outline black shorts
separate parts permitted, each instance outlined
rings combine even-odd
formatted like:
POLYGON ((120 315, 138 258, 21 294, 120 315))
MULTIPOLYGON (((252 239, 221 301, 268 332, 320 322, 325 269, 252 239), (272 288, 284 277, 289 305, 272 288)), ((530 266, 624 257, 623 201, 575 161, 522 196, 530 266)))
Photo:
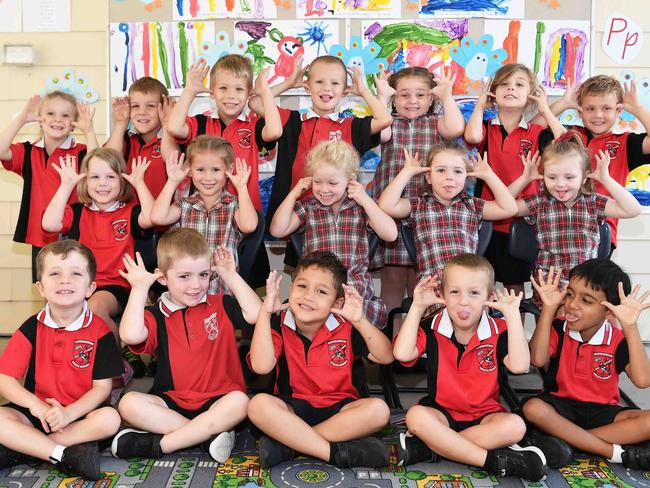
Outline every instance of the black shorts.
POLYGON ((560 397, 547 393, 540 393, 540 394, 527 398, 524 402, 532 398, 537 398, 549 404, 563 417, 582 428, 587 430, 599 427, 613 423, 617 414, 621 411, 635 409, 634 407, 625 407, 618 405, 601 404, 597 403, 579 401, 560 397))
POLYGON ((417 403, 420 405, 435 409, 441 412, 446 418, 450 428, 456 432, 462 431, 474 426, 479 425, 484 418, 492 413, 498 413, 496 412, 491 412, 483 415, 472 420, 462 421, 454 419, 447 410, 439 405, 428 396, 423 398, 417 403))
POLYGON ((184 408, 180 406, 172 399, 164 393, 161 393, 156 395, 163 399, 168 408, 191 420, 202 414, 209 410, 212 405, 217 401, 225 395, 220 395, 212 398, 208 400, 198 408, 194 410, 189 410, 184 408))
POLYGON ((524 283, 529 281, 532 269, 531 265, 525 261, 512 257, 508 251, 509 233, 494 231, 484 257, 490 262, 494 269, 496 281, 503 283, 505 285, 524 283))
POLYGON ((120 314, 125 308, 129 297, 130 291, 128 288, 118 285, 105 285, 96 288, 95 293, 99 291, 105 291, 111 293, 116 299, 120 308, 120 314))
POLYGON ((317 425, 325 421, 339 412, 346 405, 357 400, 351 398, 347 398, 342 400, 327 407, 323 407, 321 408, 315 407, 305 400, 294 398, 281 398, 290 406, 291 406, 295 414, 311 426, 317 425))
POLYGON ((13 403, 9 403, 0 406, 6 408, 10 408, 19 412, 25 416, 33 426, 35 428, 42 433, 46 433, 39 418, 38 418, 31 414, 29 408, 17 405, 13 403))

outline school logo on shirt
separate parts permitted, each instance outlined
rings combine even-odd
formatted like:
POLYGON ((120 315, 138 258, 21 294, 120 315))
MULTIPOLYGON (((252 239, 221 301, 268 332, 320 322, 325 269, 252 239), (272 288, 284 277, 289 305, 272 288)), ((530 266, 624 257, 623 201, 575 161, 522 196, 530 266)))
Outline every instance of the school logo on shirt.
POLYGON ((607 380, 612 377, 613 355, 608 353, 598 352, 594 352, 592 360, 593 372, 593 376, 598 379, 603 380, 607 380))
POLYGON ((217 317, 216 313, 214 313, 204 320, 204 327, 208 335, 208 339, 212 341, 215 340, 219 332, 217 317))
POLYGON ((247 149, 252 146, 252 131, 249 129, 239 129, 237 131, 238 145, 243 148, 247 149))
POLYGON ((127 219, 120 219, 116 221, 113 221, 111 225, 112 225, 114 234, 114 240, 119 241, 125 240, 128 236, 128 223, 127 219))
POLYGON ((494 359, 494 346, 491 344, 486 344, 477 347, 475 351, 476 356, 478 362, 479 370, 485 372, 493 372, 496 368, 496 363, 494 359))
POLYGON ((519 154, 520 156, 524 156, 528 155, 531 151, 533 146, 533 142, 527 139, 522 138, 520 142, 519 154))
POLYGON ((72 365, 78 368, 83 369, 89 367, 91 363, 91 359, 92 353, 94 349, 94 342, 87 340, 77 339, 73 344, 73 354, 72 365))
POLYGON ((157 142, 152 146, 151 155, 152 159, 160 159, 161 157, 161 146, 159 142, 157 142))
POLYGON ((617 155, 618 151, 620 147, 620 141, 606 141, 605 144, 605 149, 606 151, 609 155, 611 159, 615 159, 617 155))
POLYGON ((334 131, 330 131, 329 134, 329 141, 337 141, 342 139, 342 132, 341 130, 338 130, 334 131))
POLYGON ((330 358, 329 363, 333 366, 338 367, 342 367, 348 364, 347 351, 347 340, 343 339, 337 339, 328 341, 328 349, 330 358))

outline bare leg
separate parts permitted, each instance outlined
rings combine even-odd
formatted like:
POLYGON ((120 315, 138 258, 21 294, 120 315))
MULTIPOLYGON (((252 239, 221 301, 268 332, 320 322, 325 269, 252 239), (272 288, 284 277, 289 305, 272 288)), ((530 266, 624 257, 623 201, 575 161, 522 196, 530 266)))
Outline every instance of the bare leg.
POLYGON ((633 444, 650 440, 650 410, 623 410, 616 415, 614 422, 600 427, 588 430, 590 433, 607 442, 621 445, 626 444, 633 444))
POLYGON ((329 442, 340 442, 364 437, 376 432, 387 424, 389 420, 390 412, 388 407, 384 401, 378 398, 363 398, 347 404, 339 412, 323 422, 313 427, 316 432, 329 442))
POLYGON ((97 291, 92 295, 88 301, 89 306, 93 313, 97 315, 104 320, 113 334, 114 334, 119 348, 120 342, 118 328, 112 317, 116 316, 121 310, 118 302, 114 295, 107 291, 97 291))

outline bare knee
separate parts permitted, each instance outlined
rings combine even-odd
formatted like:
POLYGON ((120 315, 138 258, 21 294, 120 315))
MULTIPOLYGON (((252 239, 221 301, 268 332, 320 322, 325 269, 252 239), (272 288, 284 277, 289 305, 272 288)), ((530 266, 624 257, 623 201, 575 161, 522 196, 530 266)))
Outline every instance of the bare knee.
POLYGON ((118 407, 119 416, 126 421, 131 422, 138 419, 143 412, 143 402, 139 399, 140 395, 136 392, 127 392, 120 400, 118 407))
POLYGON ((121 417, 117 410, 111 407, 104 407, 95 411, 93 416, 93 420, 96 427, 96 431, 99 438, 106 438, 116 434, 121 425, 121 417))
POLYGON ((233 391, 222 397, 227 403, 228 408, 231 412, 245 416, 245 415, 249 401, 249 397, 245 393, 241 391, 233 391))
POLYGON ((431 416, 428 408, 420 405, 416 405, 407 410, 406 417, 406 424, 409 431, 415 434, 425 429, 430 429, 435 423, 435 417, 431 416))
POLYGON ((271 395, 264 393, 256 394, 252 399, 249 400, 247 408, 247 414, 251 421, 255 423, 262 421, 269 415, 274 406, 274 404, 277 398, 271 395))
POLYGON ((526 432, 526 426, 524 420, 519 416, 515 414, 504 414, 505 416, 502 420, 502 425, 500 426, 509 444, 512 444, 520 441, 524 436, 526 432))
POLYGON ((389 421, 390 415, 390 411, 387 405, 384 401, 379 398, 368 398, 367 403, 368 419, 372 419, 373 424, 380 428, 386 425, 389 421))
POLYGON ((543 415, 546 408, 548 406, 546 402, 538 398, 532 398, 524 403, 522 410, 525 418, 534 423, 543 415))

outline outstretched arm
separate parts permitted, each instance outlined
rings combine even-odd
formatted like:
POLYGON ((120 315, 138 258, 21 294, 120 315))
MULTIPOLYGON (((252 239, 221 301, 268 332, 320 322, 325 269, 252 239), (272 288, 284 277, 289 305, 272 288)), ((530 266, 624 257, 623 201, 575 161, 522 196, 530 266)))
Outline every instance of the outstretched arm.
POLYGON ((429 172, 430 168, 425 166, 421 166, 418 153, 412 156, 408 149, 404 147, 405 161, 404 166, 393 180, 383 191, 378 201, 379 208, 394 218, 404 218, 409 216, 411 212, 411 205, 409 200, 405 198, 400 198, 403 192, 408 183, 415 175, 429 172))
POLYGON ((203 82, 210 70, 210 66, 202 60, 191 65, 188 71, 186 79, 186 85, 172 110, 167 123, 167 130, 174 138, 183 139, 187 137, 189 133, 189 128, 186 122, 186 118, 189 112, 190 107, 195 97, 201 93, 210 93, 210 90, 203 86, 203 82))
POLYGON ((94 114, 96 110, 94 106, 83 103, 77 103, 78 113, 78 117, 77 121, 73 122, 73 126, 83 132, 88 152, 99 147, 98 142, 93 123, 94 114))
POLYGON ((139 156, 133 159, 132 164, 132 170, 130 175, 125 173, 121 175, 127 182, 133 186, 137 194, 141 209, 138 219, 138 225, 143 229, 151 228, 153 225, 151 221, 151 210, 153 207, 154 199, 149 189, 146 184, 144 177, 147 170, 150 164, 146 157, 139 156))
POLYGON ((238 228, 242 233, 247 234, 254 232, 258 224, 258 216, 249 194, 247 185, 251 172, 251 168, 246 163, 246 161, 240 158, 236 158, 236 175, 231 172, 226 172, 227 176, 236 188, 238 195, 238 206, 235 211, 234 218, 238 228))
POLYGON ((504 363, 508 370, 516 374, 522 374, 528 372, 530 365, 530 353, 521 318, 519 307, 523 295, 523 291, 517 294, 512 290, 504 290, 506 291, 495 290, 496 301, 486 301, 485 305, 502 313, 506 322, 508 334, 508 352, 504 359, 504 363))
POLYGON ((33 95, 27 102, 19 114, 12 118, 9 123, 0 134, 0 160, 11 160, 12 156, 10 148, 12 142, 22 127, 27 123, 40 121, 40 117, 38 114, 38 108, 41 102, 41 97, 38 95, 33 95))
MULTIPOLYGON (((286 78, 281 82, 270 87, 272 97, 276 97, 288 90, 292 88, 299 88, 304 86, 303 81, 305 70, 302 66, 302 62, 299 58, 294 65, 294 69, 290 77, 286 78)), ((258 116, 266 118, 265 105, 260 96, 254 95, 249 101, 249 108, 255 112, 258 116)))
POLYGON ((297 230, 300 226, 301 222, 298 216, 294 210, 294 207, 298 199, 312 184, 312 178, 305 177, 300 179, 284 200, 279 206, 274 215, 269 228, 270 233, 275 237, 283 238, 297 230))
POLYGON ((436 85, 430 92, 440 100, 443 108, 443 114, 438 123, 438 130, 442 138, 447 139, 454 139, 463 136, 465 128, 465 121, 461 111, 453 96, 453 85, 455 81, 455 75, 451 75, 443 70, 443 75, 439 78, 434 78, 436 85))
POLYGON ((170 225, 179 221, 181 216, 180 209, 172 204, 173 197, 178 186, 185 178, 189 172, 189 165, 185 164, 185 158, 184 154, 178 155, 179 154, 176 150, 166 161, 166 168, 168 179, 160 193, 153 204, 150 215, 150 219, 154 225, 170 225))
POLYGON ((621 218, 631 218, 635 217, 641 213, 641 206, 637 199, 611 176, 609 172, 610 157, 608 153, 601 150, 595 155, 596 163, 596 170, 588 175, 592 179, 600 182, 610 195, 612 197, 606 202, 605 213, 606 217, 621 218))
POLYGON ((467 176, 473 176, 483 180, 488 185, 494 196, 494 200, 485 202, 482 215, 485 220, 498 220, 514 216, 517 212, 517 204, 515 200, 499 177, 492 170, 487 161, 487 153, 482 157, 478 154, 472 169, 467 176))
POLYGON ((548 104, 546 91, 544 87, 540 85, 537 92, 528 96, 537 103, 538 109, 538 114, 542 116, 548 126, 551 130, 555 139, 565 133, 567 130, 560 122, 549 106, 548 104))
POLYGON ((536 324, 535 330, 530 342, 530 350, 531 364, 536 367, 543 367, 548 364, 550 357, 550 338, 552 323, 559 308, 563 302, 566 294, 566 289, 560 288, 560 279, 562 274, 562 270, 556 270, 552 265, 545 279, 542 270, 538 270, 538 281, 531 275, 531 282, 542 303, 542 307, 541 312, 536 324))
POLYGON ((481 84, 481 92, 471 116, 466 125, 464 134, 464 138, 467 143, 472 145, 476 145, 481 143, 483 139, 483 120, 484 112, 490 102, 491 99, 494 99, 494 94, 489 92, 487 83, 483 82, 481 84))
POLYGON ((115 97, 112 102, 113 126, 110 136, 103 146, 114 149, 121 154, 123 153, 124 139, 124 133, 127 131, 130 118, 130 106, 128 97, 115 97))
POLYGON ((258 75, 255 81, 255 87, 254 91, 256 96, 261 100, 264 117, 264 126, 261 135, 263 140, 267 142, 271 142, 275 141, 281 137, 283 132, 283 128, 278 108, 275 103, 274 96, 268 84, 268 77, 270 69, 267 67, 258 75))

